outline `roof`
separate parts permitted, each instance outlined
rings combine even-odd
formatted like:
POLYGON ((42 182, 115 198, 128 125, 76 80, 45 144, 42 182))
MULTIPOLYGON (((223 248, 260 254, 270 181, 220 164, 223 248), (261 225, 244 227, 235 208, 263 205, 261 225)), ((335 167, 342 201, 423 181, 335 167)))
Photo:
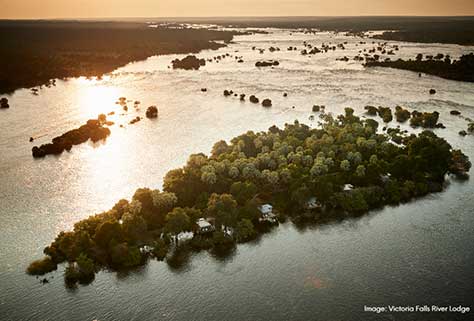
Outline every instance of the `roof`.
POLYGON ((203 228, 210 227, 211 225, 206 219, 202 218, 201 218, 196 222, 199 227, 199 228, 203 228))
POLYGON ((317 199, 316 197, 312 197, 306 202, 306 206, 311 209, 312 208, 320 207, 321 204, 320 203, 317 199))
POLYGON ((268 204, 264 204, 260 206, 259 206, 258 210, 259 209, 261 213, 266 214, 270 213, 274 210, 273 209, 272 205, 268 204))
POLYGON ((345 184, 344 187, 344 191, 349 191, 353 189, 355 187, 351 184, 345 184))

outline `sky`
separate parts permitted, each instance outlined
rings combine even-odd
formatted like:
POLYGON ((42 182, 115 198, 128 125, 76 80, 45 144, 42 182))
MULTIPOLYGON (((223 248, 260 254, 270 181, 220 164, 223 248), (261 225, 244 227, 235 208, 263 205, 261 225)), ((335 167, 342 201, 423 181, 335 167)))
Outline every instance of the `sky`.
POLYGON ((50 18, 102 18, 125 17, 180 17, 243 16, 342 16, 375 15, 474 15, 474 0, 77 0, 73 1, 59 0, 0 0, 0 19, 27 19, 50 18))

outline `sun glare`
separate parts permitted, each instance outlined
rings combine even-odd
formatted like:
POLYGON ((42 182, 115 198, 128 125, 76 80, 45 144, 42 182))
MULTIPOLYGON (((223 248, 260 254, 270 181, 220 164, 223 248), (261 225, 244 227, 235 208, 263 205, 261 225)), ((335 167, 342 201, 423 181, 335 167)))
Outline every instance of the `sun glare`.
POLYGON ((78 91, 77 101, 83 109, 83 113, 88 117, 95 118, 100 114, 107 114, 113 111, 117 112, 119 107, 115 103, 120 96, 119 88, 103 85, 100 80, 81 78, 77 80, 81 85, 82 89, 78 91))

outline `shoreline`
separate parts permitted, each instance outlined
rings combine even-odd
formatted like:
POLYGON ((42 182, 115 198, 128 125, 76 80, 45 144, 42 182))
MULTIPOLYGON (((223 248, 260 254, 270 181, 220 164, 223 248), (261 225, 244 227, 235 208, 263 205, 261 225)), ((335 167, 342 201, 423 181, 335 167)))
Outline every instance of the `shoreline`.
MULTIPOLYGON (((38 87, 55 85, 55 79, 64 79, 76 77, 100 77, 132 62, 144 60, 154 55, 198 53, 203 50, 214 50, 226 46, 238 32, 222 31, 206 29, 182 29, 150 28, 145 24, 132 23, 62 22, 41 21, 43 22, 21 22, 0 23, 0 40, 3 44, 0 50, 0 94, 11 94, 20 89, 34 89, 38 87), (29 43, 25 48, 24 42, 29 43)), ((36 89, 32 94, 38 94, 36 89)))

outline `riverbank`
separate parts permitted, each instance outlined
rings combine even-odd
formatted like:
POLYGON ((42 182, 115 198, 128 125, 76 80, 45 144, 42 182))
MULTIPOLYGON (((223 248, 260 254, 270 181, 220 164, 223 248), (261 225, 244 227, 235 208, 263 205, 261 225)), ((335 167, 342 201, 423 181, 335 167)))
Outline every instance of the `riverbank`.
POLYGON ((0 94, 11 93, 20 88, 31 88, 44 85, 53 86, 52 80, 83 76, 88 77, 99 77, 131 62, 142 60, 154 55, 188 53, 194 53, 207 49, 217 49, 223 46, 225 42, 230 42, 235 33, 203 29, 170 29, 162 27, 151 28, 144 23, 104 22, 49 21, 0 21, 0 41, 2 45, 0 49, 0 94))

